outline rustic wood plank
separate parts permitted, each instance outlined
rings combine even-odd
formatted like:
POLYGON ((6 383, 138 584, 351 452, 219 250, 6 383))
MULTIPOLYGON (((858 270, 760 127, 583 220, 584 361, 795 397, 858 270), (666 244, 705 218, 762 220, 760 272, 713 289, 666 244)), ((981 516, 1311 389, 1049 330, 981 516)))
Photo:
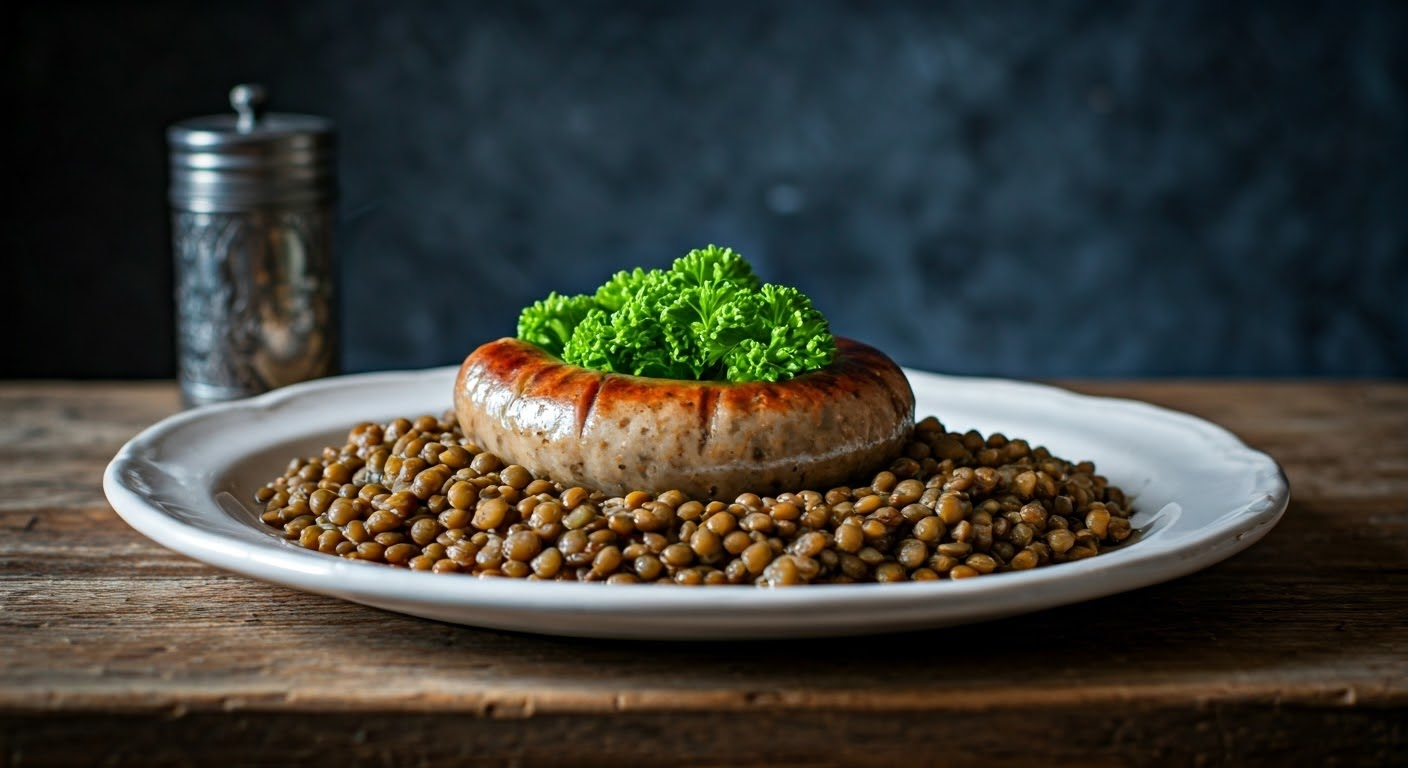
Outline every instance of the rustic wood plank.
POLYGON ((0 509, 27 508, 47 504, 106 506, 100 483, 103 469, 121 445, 144 428, 180 409, 179 392, 168 382, 125 383, 114 385, 92 382, 29 382, 0 384, 0 466, 6 467, 0 479, 0 509))
POLYGON ((18 765, 95 764, 111 766, 167 766, 255 764, 235 757, 252 753, 267 757, 261 764, 311 766, 374 765, 579 766, 661 765, 804 767, 932 765, 984 768, 1011 766, 1288 765, 1394 765, 1403 736, 1401 712, 1365 707, 1327 712, 1291 706, 1233 707, 1214 703, 1170 715, 1135 705, 1114 710, 1043 712, 1038 720, 1023 721, 1005 712, 964 711, 906 717, 885 713, 817 712, 770 708, 756 712, 620 713, 607 716, 540 715, 527 720, 438 713, 368 715, 312 712, 282 721, 248 713, 180 714, 165 718, 84 714, 59 718, 17 717, 7 752, 18 765))
POLYGON ((665 757, 687 764, 1020 764, 1039 754, 1048 765, 1186 762, 1393 764, 1408 741, 1408 389, 1396 382, 1077 382, 1076 390, 1146 400, 1211 418, 1278 459, 1292 482, 1293 502, 1283 522, 1256 546, 1222 564, 1177 581, 1104 599, 983 625, 878 637, 754 643, 626 643, 546 638, 458 627, 396 615, 226 575, 163 549, 130 530, 105 504, 99 483, 103 466, 124 440, 179 406, 171 384, 4 383, 0 390, 0 764, 199 764, 241 749, 300 761, 452 762, 471 755, 501 765, 555 764, 568 748, 592 764, 665 757))

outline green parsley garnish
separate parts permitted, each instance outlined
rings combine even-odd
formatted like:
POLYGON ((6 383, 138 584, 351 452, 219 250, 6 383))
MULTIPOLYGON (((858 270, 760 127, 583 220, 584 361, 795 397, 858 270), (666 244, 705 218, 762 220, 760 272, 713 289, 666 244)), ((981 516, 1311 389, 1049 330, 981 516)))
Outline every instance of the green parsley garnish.
POLYGON ((826 320, 805 295, 791 287, 760 283, 748 262, 732 250, 711 245, 678 258, 669 269, 619 271, 592 295, 562 296, 555 293, 523 309, 518 322, 518 338, 534 344, 572 364, 595 370, 660 378, 715 381, 781 381, 828 365, 835 356, 835 342, 826 320))

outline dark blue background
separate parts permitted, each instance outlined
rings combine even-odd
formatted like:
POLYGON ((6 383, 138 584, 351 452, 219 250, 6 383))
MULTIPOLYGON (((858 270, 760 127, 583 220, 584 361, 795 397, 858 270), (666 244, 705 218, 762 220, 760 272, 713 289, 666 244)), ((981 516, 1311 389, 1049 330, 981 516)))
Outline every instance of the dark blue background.
POLYGON ((0 234, 12 282, 4 312, 12 333, 3 373, 24 376, 169 376, 174 372, 163 128, 176 119, 225 110, 225 93, 236 81, 266 82, 276 110, 330 115, 341 135, 345 364, 350 371, 454 363, 479 342, 511 333, 518 308, 550 290, 587 291, 619 267, 664 265, 690 247, 716 242, 742 250, 766 280, 798 284, 830 316, 835 332, 874 342, 906 365, 946 371, 1024 376, 1269 375, 1408 375, 1408 40, 1405 3, 582 2, 388 3, 321 1, 301 3, 32 4, 17 11, 5 50, 9 183, 22 199, 0 234))

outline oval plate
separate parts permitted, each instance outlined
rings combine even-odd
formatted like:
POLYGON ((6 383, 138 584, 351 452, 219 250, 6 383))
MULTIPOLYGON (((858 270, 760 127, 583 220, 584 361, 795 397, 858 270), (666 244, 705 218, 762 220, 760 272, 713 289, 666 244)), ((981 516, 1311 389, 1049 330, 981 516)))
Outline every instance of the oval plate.
POLYGON ((273 534, 259 519, 253 492, 281 472, 290 457, 314 455, 325 445, 340 445, 353 423, 445 411, 456 368, 441 369, 335 377, 287 387, 255 398, 183 412, 155 424, 126 443, 106 469, 103 488, 113 508, 136 530, 169 549, 225 570, 267 582, 394 611, 459 624, 566 636, 650 639, 753 638, 863 634, 959 624, 1050 608, 1167 581, 1219 562, 1258 541, 1279 519, 1289 503, 1289 486, 1279 466, 1266 454, 1250 449, 1228 431, 1193 416, 1134 401, 1080 395, 1045 385, 907 371, 917 398, 917 416, 937 415, 947 428, 1022 437, 1070 460, 1094 460, 1097 470, 1134 497, 1136 540, 1093 558, 1030 570, 959 580, 894 584, 819 585, 795 588, 633 586, 472 578, 389 568, 308 551, 273 534))

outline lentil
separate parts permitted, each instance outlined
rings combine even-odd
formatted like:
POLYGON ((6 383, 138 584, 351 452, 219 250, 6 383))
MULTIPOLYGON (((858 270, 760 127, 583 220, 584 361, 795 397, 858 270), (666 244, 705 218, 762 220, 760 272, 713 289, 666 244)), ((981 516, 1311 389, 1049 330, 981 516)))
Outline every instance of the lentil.
POLYGON ((1086 462, 1072 463, 1019 439, 948 431, 932 416, 918 423, 900 458, 872 475, 868 485, 765 495, 745 493, 730 501, 690 499, 677 489, 656 493, 640 490, 616 497, 539 478, 466 440, 452 413, 353 426, 344 445, 290 461, 282 475, 252 493, 264 523, 305 548, 347 558, 433 572, 514 578, 603 581, 607 583, 754 584, 761 586, 964 578, 1027 569, 1094 556, 1134 535, 1127 496, 1086 462))

